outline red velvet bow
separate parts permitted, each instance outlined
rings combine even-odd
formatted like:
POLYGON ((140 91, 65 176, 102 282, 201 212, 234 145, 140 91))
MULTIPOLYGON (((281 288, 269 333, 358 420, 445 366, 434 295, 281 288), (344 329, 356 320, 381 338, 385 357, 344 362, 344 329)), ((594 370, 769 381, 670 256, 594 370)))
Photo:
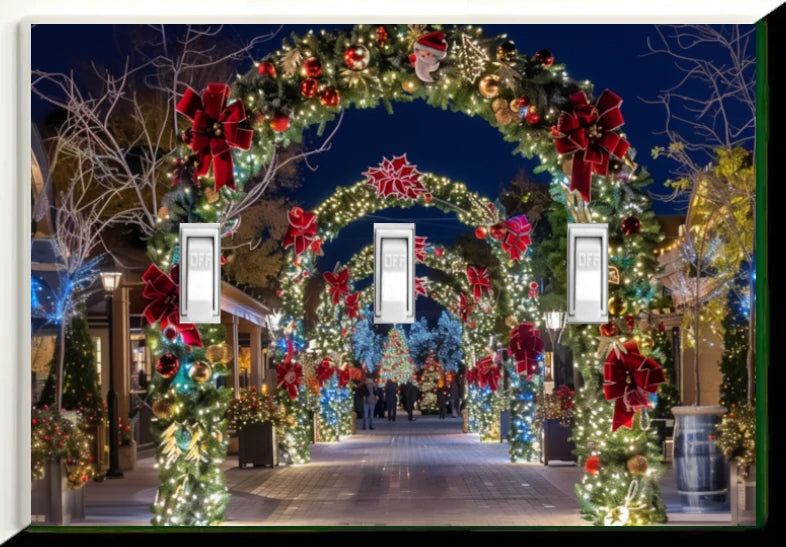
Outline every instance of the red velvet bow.
POLYGON ((473 304, 469 300, 463 291, 460 295, 460 314, 462 323, 466 323, 473 308, 473 304))
POLYGON ((478 368, 475 367, 468 369, 465 374, 465 378, 468 385, 473 385, 477 384, 477 369, 478 368))
POLYGON ((529 285, 529 289, 528 296, 533 299, 538 298, 539 294, 539 286, 538 282, 534 281, 532 281, 529 285))
POLYGON ((501 376, 499 367, 494 364, 492 356, 486 356, 477 363, 477 383, 481 389, 489 387, 493 393, 498 389, 501 376))
POLYGON ((506 231, 500 243, 503 250, 508 253, 511 259, 520 262, 522 256, 527 250, 531 242, 530 234, 531 230, 531 226, 525 215, 519 215, 506 220, 503 224, 506 231))
POLYGON ((478 267, 468 264, 466 273, 470 285, 473 291, 474 300, 477 304, 483 295, 484 291, 487 295, 491 295, 492 291, 486 267, 478 267))
POLYGON ((286 389, 290 398, 293 399, 297 398, 299 389, 303 380, 303 373, 301 363, 292 363, 294 352, 292 341, 287 339, 287 354, 283 363, 277 365, 277 387, 286 389))
POLYGON ((347 266, 337 273, 331 272, 325 272, 323 276, 328 285, 329 294, 331 295, 333 304, 337 306, 342 296, 348 294, 349 290, 348 286, 349 276, 350 273, 347 266))
POLYGON ((424 296, 428 296, 428 291, 429 279, 426 277, 415 277, 415 294, 416 298, 420 295, 424 296))
POLYGON ((148 323, 153 324, 159 322, 162 331, 167 338, 172 339, 179 334, 184 344, 191 346, 203 347, 200 335, 195 325, 191 324, 181 324, 179 320, 179 265, 175 265, 169 274, 164 273, 155 264, 151 264, 142 276, 145 285, 142 296, 151 302, 145 307, 143 313, 148 323))
POLYGON ((370 168, 362 174, 368 178, 366 183, 376 188, 376 197, 386 197, 393 195, 400 200, 416 200, 420 195, 428 192, 419 179, 422 173, 417 171, 416 165, 409 163, 405 154, 390 160, 386 158, 375 168, 370 168))
POLYGON ((345 310, 348 317, 353 318, 357 317, 359 310, 359 299, 360 293, 356 292, 351 294, 348 294, 345 300, 345 310))
POLYGON ((616 400, 612 426, 612 433, 621 426, 631 428, 635 411, 652 406, 647 395, 657 393, 658 385, 666 381, 663 370, 657 362, 640 354, 636 341, 624 342, 624 350, 610 352, 604 363, 604 393, 607 400, 616 400))
POLYGON ((325 357, 319 364, 316 368, 315 373, 318 384, 321 386, 330 379, 333 374, 335 370, 331 360, 329 357, 325 357))
POLYGON ((539 330, 535 329, 533 323, 522 323, 512 330, 510 334, 509 353, 516 360, 516 369, 518 374, 527 374, 527 381, 534 374, 538 373, 540 356, 541 357, 545 348, 545 342, 539 337, 539 330))
POLYGON ((336 370, 338 385, 340 388, 344 388, 348 385, 351 378, 349 367, 339 368, 336 370))
POLYGON ((590 201, 591 177, 593 172, 600 175, 607 175, 610 155, 622 160, 629 148, 629 143, 615 131, 625 123, 620 110, 622 99, 607 89, 599 97, 595 105, 590 104, 584 91, 577 92, 569 97, 573 112, 562 112, 554 129, 556 150, 560 154, 569 154, 574 152, 570 186, 571 190, 577 189, 585 201, 590 201))
POLYGON ((230 95, 230 86, 220 83, 210 83, 201 97, 189 86, 176 106, 176 110, 192 121, 189 145, 198 157, 197 175, 206 175, 212 162, 216 191, 225 186, 235 189, 231 148, 250 149, 253 134, 252 130, 238 127, 247 118, 242 101, 237 100, 227 106, 227 101, 230 95))
POLYGON ((425 258, 426 250, 425 252, 426 244, 426 236, 415 236, 415 257, 416 261, 421 262, 425 262, 425 258))
POLYGON ((284 239, 283 246, 286 249, 293 245, 295 246, 295 254, 299 255, 308 250, 321 255, 321 247, 322 241, 316 237, 317 230, 316 221, 316 214, 311 212, 305 212, 301 208, 296 206, 291 209, 287 212, 288 217, 289 227, 284 239))

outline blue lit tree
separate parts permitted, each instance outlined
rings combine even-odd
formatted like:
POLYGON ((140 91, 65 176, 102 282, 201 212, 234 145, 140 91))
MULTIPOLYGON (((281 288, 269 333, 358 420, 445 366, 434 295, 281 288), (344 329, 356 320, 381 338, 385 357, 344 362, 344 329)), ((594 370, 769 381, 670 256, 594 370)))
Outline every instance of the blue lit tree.
POLYGON ((463 359, 462 344, 462 334, 463 328, 460 320, 444 310, 438 320, 436 340, 439 345, 437 353, 438 361, 441 365, 444 371, 457 371, 463 359))
POLYGON ((431 350, 435 348, 439 341, 433 332, 429 330, 428 323, 425 317, 421 317, 419 321, 413 323, 409 330, 409 334, 407 338, 410 353, 416 366, 422 369, 431 350))
POLYGON ((359 321, 352 336, 352 340, 355 360, 366 365, 367 371, 372 372, 381 359, 381 347, 382 343, 381 336, 375 333, 371 321, 373 315, 368 307, 363 313, 364 319, 359 321))

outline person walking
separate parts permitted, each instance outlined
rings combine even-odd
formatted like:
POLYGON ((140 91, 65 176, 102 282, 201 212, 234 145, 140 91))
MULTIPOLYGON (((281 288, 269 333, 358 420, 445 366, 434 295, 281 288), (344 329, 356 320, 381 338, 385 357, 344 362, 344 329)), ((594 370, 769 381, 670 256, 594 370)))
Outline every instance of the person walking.
POLYGON ((387 415, 388 421, 392 421, 395 422, 396 416, 396 411, 398 402, 397 398, 398 386, 396 382, 390 377, 385 384, 385 400, 387 411, 387 415))
POLYGON ((448 389, 445 385, 443 381, 440 381, 438 385, 437 394, 437 404, 439 411, 439 416, 441 420, 446 418, 448 399, 449 394, 448 389))
POLYGON ((373 415, 377 400, 373 379, 367 378, 365 386, 366 394, 365 392, 364 407, 363 429, 368 429, 373 430, 373 415))
POLYGON ((385 418, 385 391, 381 385, 378 382, 375 388, 375 392, 377 400, 374 412, 375 417, 380 418, 385 418))
POLYGON ((405 394, 404 405, 408 415, 408 421, 416 421, 413 417, 413 411, 416 403, 419 397, 419 390, 415 383, 414 376, 408 380, 405 386, 405 394))
POLYGON ((453 417, 459 417, 459 410, 460 392, 458 384, 458 378, 454 376, 453 380, 450 384, 450 391, 451 413, 453 417))

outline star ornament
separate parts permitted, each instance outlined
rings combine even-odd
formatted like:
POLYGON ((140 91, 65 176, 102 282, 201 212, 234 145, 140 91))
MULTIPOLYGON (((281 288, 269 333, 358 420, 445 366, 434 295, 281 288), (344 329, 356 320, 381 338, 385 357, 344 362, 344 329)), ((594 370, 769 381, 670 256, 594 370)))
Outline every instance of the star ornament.
POLYGON ((648 395, 656 393, 659 385, 666 381, 662 367, 655 360, 640 354, 636 341, 628 341, 623 344, 623 348, 614 348, 608 355, 604 364, 604 393, 607 401, 616 401, 612 423, 612 432, 616 431, 621 425, 632 429, 633 419, 636 411, 651 407, 648 395))
POLYGON ((409 163, 405 153, 401 156, 394 156, 393 159, 383 158, 382 162, 376 167, 369 168, 363 175, 367 177, 367 184, 374 187, 376 191, 376 196, 386 198, 392 195, 399 200, 407 200, 412 201, 416 200, 422 195, 428 194, 428 190, 423 185, 420 180, 422 173, 416 170, 416 165, 409 163))

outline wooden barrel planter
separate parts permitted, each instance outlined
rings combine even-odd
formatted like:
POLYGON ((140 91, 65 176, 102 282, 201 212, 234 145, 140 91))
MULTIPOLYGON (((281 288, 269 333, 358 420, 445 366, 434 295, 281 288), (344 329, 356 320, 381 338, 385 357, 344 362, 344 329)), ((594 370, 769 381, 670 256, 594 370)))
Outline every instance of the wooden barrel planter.
POLYGON ((262 423, 255 423, 247 425, 238 431, 238 457, 239 467, 244 469, 247 465, 256 466, 265 466, 272 467, 276 466, 278 462, 275 435, 275 430, 271 422, 266 422, 262 423))
POLYGON ((59 461, 51 461, 46 463, 46 476, 42 479, 32 481, 31 502, 31 525, 69 525, 73 520, 84 519, 85 515, 84 506, 84 487, 74 490, 67 488, 67 475, 64 465, 59 461))

